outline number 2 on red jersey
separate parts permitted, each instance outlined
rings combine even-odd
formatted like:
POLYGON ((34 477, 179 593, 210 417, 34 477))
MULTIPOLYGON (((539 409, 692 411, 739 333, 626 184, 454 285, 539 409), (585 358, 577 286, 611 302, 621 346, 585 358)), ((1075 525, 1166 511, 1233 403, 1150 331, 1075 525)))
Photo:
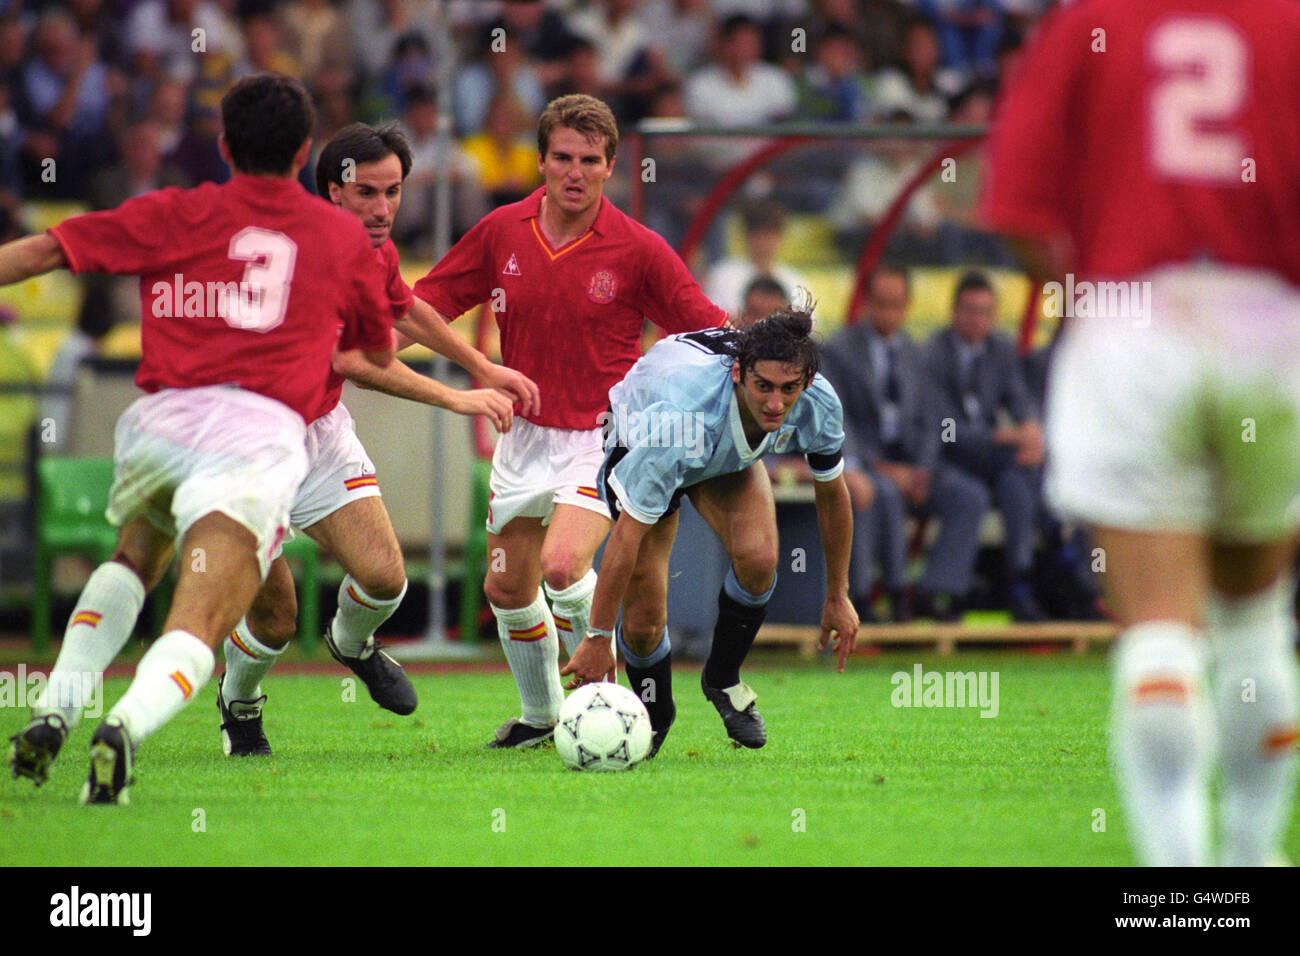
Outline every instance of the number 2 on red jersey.
POLYGON ((1250 48, 1246 39, 1229 21, 1211 17, 1176 17, 1156 23, 1148 37, 1147 56, 1158 78, 1147 99, 1150 157, 1156 172, 1168 179, 1206 183, 1241 183, 1242 161, 1248 154, 1247 137, 1235 124, 1250 98, 1250 48))
POLYGON ((284 233, 256 227, 246 227, 233 236, 229 245, 229 258, 247 262, 242 279, 238 308, 224 310, 223 319, 234 328, 265 333, 281 325, 285 319, 298 248, 296 243, 284 233))

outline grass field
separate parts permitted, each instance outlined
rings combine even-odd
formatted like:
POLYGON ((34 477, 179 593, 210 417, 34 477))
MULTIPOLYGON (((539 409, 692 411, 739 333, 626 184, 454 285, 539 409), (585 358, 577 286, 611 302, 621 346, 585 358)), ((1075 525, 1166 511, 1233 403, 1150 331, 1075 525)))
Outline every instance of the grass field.
MULTIPOLYGON (((1104 752, 1108 670, 1101 655, 962 654, 951 658, 899 653, 854 658, 847 674, 836 676, 825 662, 806 664, 760 654, 746 673, 769 725, 769 745, 761 751, 734 750, 698 687, 698 665, 676 668, 679 719, 658 759, 625 774, 584 774, 567 770, 553 750, 502 752, 481 747, 514 701, 512 680, 504 671, 416 675, 421 704, 415 715, 401 719, 376 708, 360 687, 360 701, 344 701, 343 676, 271 674, 265 725, 276 756, 231 760, 220 753, 213 679, 178 717, 144 745, 138 757, 131 807, 79 808, 92 719, 71 736, 48 784, 36 790, 25 780, 0 779, 0 861, 7 865, 510 865, 582 863, 584 846, 596 841, 603 863, 708 865, 1128 865, 1131 859, 1104 752), (893 707, 891 675, 923 668, 998 673, 999 714, 984 719, 977 708, 893 707)), ((0 708, 0 735, 7 737, 25 723, 26 709, 0 708)), ((110 704, 126 689, 125 677, 105 682, 110 704)), ((1289 848, 1296 857, 1300 833, 1293 825, 1289 848)))

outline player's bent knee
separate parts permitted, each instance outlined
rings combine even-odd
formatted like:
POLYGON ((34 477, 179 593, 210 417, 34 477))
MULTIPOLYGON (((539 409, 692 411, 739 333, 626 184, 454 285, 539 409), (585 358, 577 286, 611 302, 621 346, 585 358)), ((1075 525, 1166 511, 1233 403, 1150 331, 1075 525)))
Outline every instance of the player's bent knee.
POLYGON ((490 604, 497 607, 511 609, 529 606, 536 597, 536 586, 529 594, 523 585, 514 583, 501 577, 491 575, 485 579, 483 587, 484 595, 490 604))
POLYGON ((366 593, 377 600, 390 601, 402 594, 406 584, 406 578, 403 567, 399 564, 396 568, 389 568, 369 573, 358 574, 354 573, 352 576, 366 593))
POLYGON ((766 591, 772 584, 775 578, 777 561, 777 551, 775 547, 763 546, 745 549, 732 556, 732 563, 741 586, 751 593, 760 594, 766 591))
POLYGON ((543 571, 543 580, 554 591, 564 590, 577 583, 586 573, 590 565, 580 560, 575 553, 567 552, 544 558, 543 571))
POLYGON ((636 626, 634 622, 625 621, 621 629, 622 641, 631 652, 640 657, 647 657, 658 647, 662 639, 666 622, 660 621, 657 625, 641 626, 636 626))

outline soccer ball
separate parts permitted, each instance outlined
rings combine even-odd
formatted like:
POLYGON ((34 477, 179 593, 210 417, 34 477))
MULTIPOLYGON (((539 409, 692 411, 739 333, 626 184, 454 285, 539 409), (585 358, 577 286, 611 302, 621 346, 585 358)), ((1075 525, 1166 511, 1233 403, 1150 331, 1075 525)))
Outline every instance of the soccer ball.
POLYGON ((591 771, 618 771, 630 769, 644 760, 649 753, 652 737, 649 715, 643 703, 630 689, 614 683, 601 682, 582 685, 566 699, 561 709, 555 732, 556 750, 571 769, 591 771))

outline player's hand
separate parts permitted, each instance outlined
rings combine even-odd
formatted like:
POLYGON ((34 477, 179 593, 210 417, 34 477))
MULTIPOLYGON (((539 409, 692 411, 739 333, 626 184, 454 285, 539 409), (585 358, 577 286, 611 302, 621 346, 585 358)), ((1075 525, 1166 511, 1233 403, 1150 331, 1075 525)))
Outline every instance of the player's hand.
POLYGON ((834 648, 837 658, 837 672, 842 673, 848 658, 855 646, 859 622, 858 615, 847 595, 843 595, 833 598, 828 598, 824 605, 821 626, 821 634, 818 647, 824 650, 830 641, 834 638, 834 648))
POLYGON ((483 415, 489 418, 499 433, 509 432, 513 419, 513 400, 503 393, 494 389, 486 388, 458 392, 450 410, 465 415, 483 415))
POLYGON ((616 663, 609 638, 602 635, 588 634, 580 644, 560 672, 561 677, 574 676, 564 687, 569 690, 574 690, 586 683, 597 682, 608 679, 608 675, 615 669, 616 663))
POLYGON ((517 371, 498 364, 492 364, 481 380, 486 386, 510 393, 519 404, 519 415, 527 417, 539 413, 541 409, 540 391, 537 385, 528 377, 517 371))

